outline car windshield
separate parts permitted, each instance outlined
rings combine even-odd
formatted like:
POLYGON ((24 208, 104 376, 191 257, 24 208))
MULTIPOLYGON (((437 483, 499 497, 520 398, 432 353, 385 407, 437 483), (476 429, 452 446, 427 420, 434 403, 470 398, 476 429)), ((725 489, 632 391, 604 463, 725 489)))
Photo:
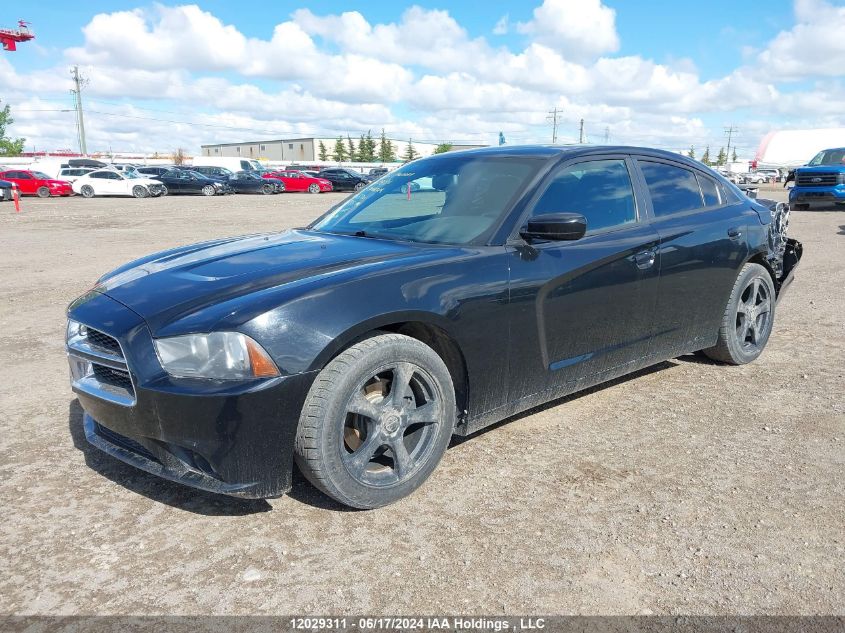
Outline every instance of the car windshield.
POLYGON ((817 166, 822 165, 827 166, 840 165, 845 164, 845 148, 825 150, 818 153, 808 164, 810 166, 817 166))
POLYGON ((127 179, 134 179, 144 177, 136 171, 134 170, 128 170, 121 173, 122 176, 127 179))
POLYGON ((448 156, 442 155, 413 162, 384 176, 355 195, 311 226, 318 231, 425 243, 468 244, 485 238, 494 229, 502 215, 506 212, 545 160, 539 158, 472 155, 464 156, 448 156))
POLYGON ((38 171, 33 171, 31 172, 35 178, 42 179, 52 179, 48 175, 42 172, 38 171))

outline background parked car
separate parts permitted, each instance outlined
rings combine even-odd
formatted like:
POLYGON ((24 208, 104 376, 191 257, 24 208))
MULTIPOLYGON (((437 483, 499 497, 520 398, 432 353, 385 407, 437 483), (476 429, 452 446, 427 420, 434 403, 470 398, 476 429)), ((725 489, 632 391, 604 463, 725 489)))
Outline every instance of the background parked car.
POLYGON ((265 178, 277 178, 283 182, 286 191, 293 192, 309 192, 315 194, 332 191, 333 187, 331 182, 325 179, 312 177, 298 171, 288 170, 284 171, 270 172, 262 176, 265 178))
POLYGON ((61 196, 70 196, 74 194, 70 184, 63 180, 54 179, 39 171, 21 170, 8 170, 10 171, 0 172, 0 179, 9 181, 15 183, 19 189, 20 195, 36 195, 40 197, 61 196))
POLYGON ((280 181, 263 178, 253 171, 239 171, 232 175, 228 180, 228 184, 234 189, 235 193, 246 193, 265 194, 280 193, 286 190, 284 183, 280 181))
POLYGON ((78 178, 94 171, 94 168, 73 168, 69 167, 60 169, 57 178, 59 180, 63 180, 71 183, 78 178))
POLYGON ((155 197, 167 194, 167 189, 163 184, 156 180, 142 176, 133 171, 120 172, 112 169, 99 169, 91 172, 76 179, 72 185, 74 191, 87 198, 98 196, 133 196, 137 198, 155 197))
POLYGON ((175 166, 169 165, 159 165, 157 166, 148 166, 138 167, 136 171, 140 174, 152 178, 154 178, 165 173, 175 166))
POLYGON ((204 165, 202 166, 192 166, 187 168, 191 170, 202 174, 208 177, 224 180, 227 180, 236 174, 232 170, 225 167, 204 165))
POLYGON ((771 177, 761 172, 751 172, 742 174, 743 183, 756 184, 760 184, 768 182, 771 177))
POLYGON ((231 186, 208 177, 200 173, 184 169, 170 169, 162 174, 154 177, 165 185, 169 194, 200 194, 208 196, 219 195, 235 192, 231 186))
POLYGON ((342 168, 330 168, 319 172, 318 177, 327 180, 331 182, 334 190, 341 191, 358 191, 363 188, 372 181, 371 177, 342 168))
POLYGON ((376 179, 388 173, 388 168, 371 168, 368 175, 372 178, 376 179))
POLYGON ((14 183, 4 180, 0 180, 0 201, 13 201, 13 193, 16 186, 14 183))

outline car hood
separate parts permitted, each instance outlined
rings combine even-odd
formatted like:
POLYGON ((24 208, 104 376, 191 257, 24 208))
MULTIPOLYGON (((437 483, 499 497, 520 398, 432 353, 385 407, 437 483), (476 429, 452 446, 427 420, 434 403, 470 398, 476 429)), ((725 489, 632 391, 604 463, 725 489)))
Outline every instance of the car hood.
POLYGON ((806 166, 797 168, 795 172, 801 172, 802 174, 813 173, 823 173, 840 172, 845 171, 845 164, 838 164, 834 165, 828 165, 806 166))
POLYGON ((340 272, 354 267, 372 265, 395 259, 406 259, 426 250, 413 244, 322 233, 304 230, 292 230, 281 233, 264 234, 217 240, 161 252, 130 263, 109 273, 100 279, 94 289, 111 297, 134 311, 146 320, 154 332, 159 328, 212 306, 252 293, 309 278, 340 272))

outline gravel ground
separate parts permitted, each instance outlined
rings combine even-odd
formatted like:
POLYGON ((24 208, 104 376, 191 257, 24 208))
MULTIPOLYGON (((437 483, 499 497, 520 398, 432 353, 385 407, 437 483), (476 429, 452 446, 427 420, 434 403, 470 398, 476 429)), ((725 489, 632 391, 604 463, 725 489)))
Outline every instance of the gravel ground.
POLYGON ((804 243, 805 255, 792 288, 778 307, 775 329, 766 352, 756 363, 735 369, 686 356, 532 412, 453 445, 430 481, 409 499, 376 512, 346 512, 298 479, 290 496, 270 501, 245 502, 202 493, 146 475, 86 446, 81 429, 81 411, 69 388, 63 342, 65 306, 104 272, 131 258, 175 245, 220 236, 280 229, 304 224, 343 195, 288 194, 270 197, 24 200, 21 215, 9 204, 0 205, 0 524, 0 614, 282 614, 299 613, 794 614, 845 614, 845 379, 845 215, 841 212, 793 212, 792 234, 804 243))

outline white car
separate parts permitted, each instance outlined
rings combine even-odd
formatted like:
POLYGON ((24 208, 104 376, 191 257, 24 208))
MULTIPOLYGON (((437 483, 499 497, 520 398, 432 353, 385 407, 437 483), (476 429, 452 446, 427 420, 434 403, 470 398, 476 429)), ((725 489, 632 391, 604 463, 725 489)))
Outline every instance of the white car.
POLYGON ((167 189, 165 185, 159 181, 141 176, 134 171, 122 173, 112 169, 100 169, 89 173, 76 179, 72 184, 73 190, 84 197, 89 198, 96 196, 133 196, 137 198, 166 195, 167 189))
POLYGON ((71 183, 78 178, 94 171, 94 168, 74 168, 61 168, 57 176, 57 179, 66 181, 71 183))

